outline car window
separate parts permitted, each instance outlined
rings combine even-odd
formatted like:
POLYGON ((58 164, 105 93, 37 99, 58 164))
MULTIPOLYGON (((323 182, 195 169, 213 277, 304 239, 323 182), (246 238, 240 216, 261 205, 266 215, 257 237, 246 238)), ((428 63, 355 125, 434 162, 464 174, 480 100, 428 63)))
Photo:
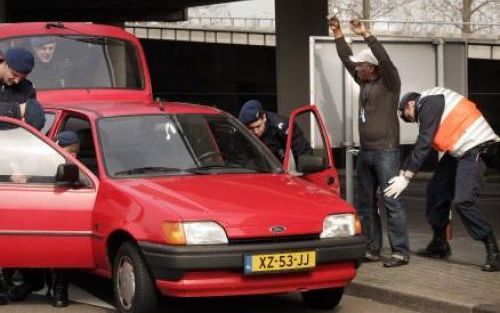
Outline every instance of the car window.
POLYGON ((98 88, 144 89, 144 78, 135 46, 131 42, 114 38, 98 36, 90 36, 82 34, 78 34, 70 36, 65 35, 17 37, 0 40, 0 49, 4 54, 9 47, 21 47, 32 51, 35 58, 35 66, 29 77, 37 90, 53 89, 98 88))
POLYGON ((55 119, 55 114, 51 112, 45 112, 45 118, 46 120, 43 128, 39 131, 45 135, 47 135, 52 127, 53 124, 55 119))
POLYGON ((95 146, 92 134, 90 122, 85 118, 73 116, 69 116, 63 123, 63 126, 57 131, 59 132, 69 130, 75 132, 78 137, 79 141, 79 151, 76 156, 80 161, 98 177, 98 164, 96 154, 95 146))
POLYGON ((1 149, 0 158, 0 181, 10 183, 54 183, 58 165, 66 162, 63 156, 36 136, 23 128, 12 125, 4 122, 0 122, 0 145, 1 149))
POLYGON ((155 115, 103 118, 98 121, 98 131, 101 142, 104 160, 108 174, 117 177, 136 175, 174 175, 198 173, 205 170, 231 173, 280 172, 280 164, 265 147, 234 119, 222 114, 179 114, 177 115, 155 115))

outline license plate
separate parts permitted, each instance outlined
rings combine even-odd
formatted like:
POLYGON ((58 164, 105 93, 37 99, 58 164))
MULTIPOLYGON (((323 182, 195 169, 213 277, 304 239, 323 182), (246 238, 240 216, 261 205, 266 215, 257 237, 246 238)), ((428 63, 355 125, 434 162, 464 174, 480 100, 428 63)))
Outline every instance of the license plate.
POLYGON ((302 270, 314 268, 316 263, 316 251, 302 251, 300 252, 279 253, 267 254, 246 254, 244 263, 245 273, 249 274, 254 273, 275 272, 288 271, 302 270))

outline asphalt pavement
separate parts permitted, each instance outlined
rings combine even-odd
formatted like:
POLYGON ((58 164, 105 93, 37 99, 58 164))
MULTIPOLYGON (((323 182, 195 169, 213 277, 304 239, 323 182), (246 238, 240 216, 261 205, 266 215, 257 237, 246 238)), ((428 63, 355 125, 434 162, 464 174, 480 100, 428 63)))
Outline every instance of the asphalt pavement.
MULTIPOLYGON (((425 220, 425 193, 430 174, 422 173, 415 178, 402 196, 407 209, 410 238, 410 248, 412 253, 409 265, 396 268, 383 268, 381 262, 367 263, 362 264, 355 279, 346 292, 353 295, 367 298, 388 304, 392 304, 419 312, 447 312, 460 313, 464 312, 485 313, 500 313, 500 272, 490 273, 481 271, 481 266, 485 260, 485 248, 482 242, 474 241, 467 233, 458 215, 452 210, 452 220, 452 238, 450 242, 452 254, 448 260, 429 259, 416 256, 415 251, 426 246, 432 237, 430 229, 425 220)), ((500 237, 500 180, 498 176, 486 176, 485 184, 477 205, 484 213, 494 229, 496 235, 500 237)), ((383 255, 389 256, 388 241, 385 235, 383 255)))
MULTIPOLYGON (((464 312, 479 313, 500 313, 500 272, 490 273, 480 271, 485 258, 485 250, 482 243, 471 240, 458 217, 453 219, 453 238, 450 242, 452 250, 452 256, 446 260, 437 260, 418 257, 413 252, 425 246, 431 238, 430 230, 425 220, 425 194, 426 184, 430 176, 424 173, 414 179, 403 196, 407 210, 412 254, 409 265, 396 268, 383 268, 381 262, 365 263, 359 268, 357 276, 346 291, 347 295, 366 298, 367 300, 391 305, 391 310, 386 312, 447 312, 460 313, 464 312)), ((28 301, 0 307, 0 313, 44 313, 48 312, 97 313, 113 312, 110 302, 110 291, 106 292, 106 282, 100 280, 80 284, 84 289, 72 285, 70 292, 72 303, 68 308, 54 309, 43 295, 32 295, 28 301), (105 293, 104 302, 87 291, 97 294, 105 293), (98 290, 102 285, 104 290, 96 292, 94 289, 98 290)), ((485 214, 495 230, 496 234, 500 237, 500 179, 495 176, 485 179, 485 187, 479 202, 479 206, 485 214)), ((276 298, 260 297, 253 300, 237 300, 227 310, 223 304, 221 312, 251 312, 248 307, 264 301, 263 305, 274 305, 276 298), (240 301, 250 301, 239 310, 240 301)), ((269 312, 311 312, 304 308, 299 300, 295 301, 296 295, 290 295, 269 312)), ((350 312, 348 308, 356 298, 347 297, 333 313, 350 312)), ((186 306, 187 311, 193 312, 198 310, 186 306)), ((388 256, 389 252, 386 247, 382 254, 388 256)), ((181 307, 174 312, 185 312, 181 307)), ((387 237, 384 246, 388 246, 387 237)), ((355 308, 353 312, 362 312, 355 308)))

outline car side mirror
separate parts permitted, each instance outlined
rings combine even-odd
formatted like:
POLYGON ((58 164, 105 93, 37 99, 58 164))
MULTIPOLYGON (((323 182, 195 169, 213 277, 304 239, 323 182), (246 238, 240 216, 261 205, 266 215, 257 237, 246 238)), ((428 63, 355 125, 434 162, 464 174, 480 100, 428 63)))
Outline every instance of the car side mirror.
POLYGON ((79 169, 77 165, 73 164, 59 164, 57 168, 57 171, 55 179, 56 183, 60 183, 70 185, 79 185, 79 169))
POLYGON ((299 156, 297 162, 297 170, 302 173, 306 174, 311 173, 322 171, 327 168, 327 160, 322 156, 318 156, 306 154, 299 156))

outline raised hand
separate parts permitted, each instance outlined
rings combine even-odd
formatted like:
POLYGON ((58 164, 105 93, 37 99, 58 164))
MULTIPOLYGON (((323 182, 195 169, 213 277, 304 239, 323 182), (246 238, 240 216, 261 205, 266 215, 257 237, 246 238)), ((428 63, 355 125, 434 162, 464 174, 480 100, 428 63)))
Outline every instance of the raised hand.
POLYGON ((363 22, 356 18, 356 19, 351 20, 350 23, 351 30, 355 33, 359 35, 365 36, 368 32, 363 22))

